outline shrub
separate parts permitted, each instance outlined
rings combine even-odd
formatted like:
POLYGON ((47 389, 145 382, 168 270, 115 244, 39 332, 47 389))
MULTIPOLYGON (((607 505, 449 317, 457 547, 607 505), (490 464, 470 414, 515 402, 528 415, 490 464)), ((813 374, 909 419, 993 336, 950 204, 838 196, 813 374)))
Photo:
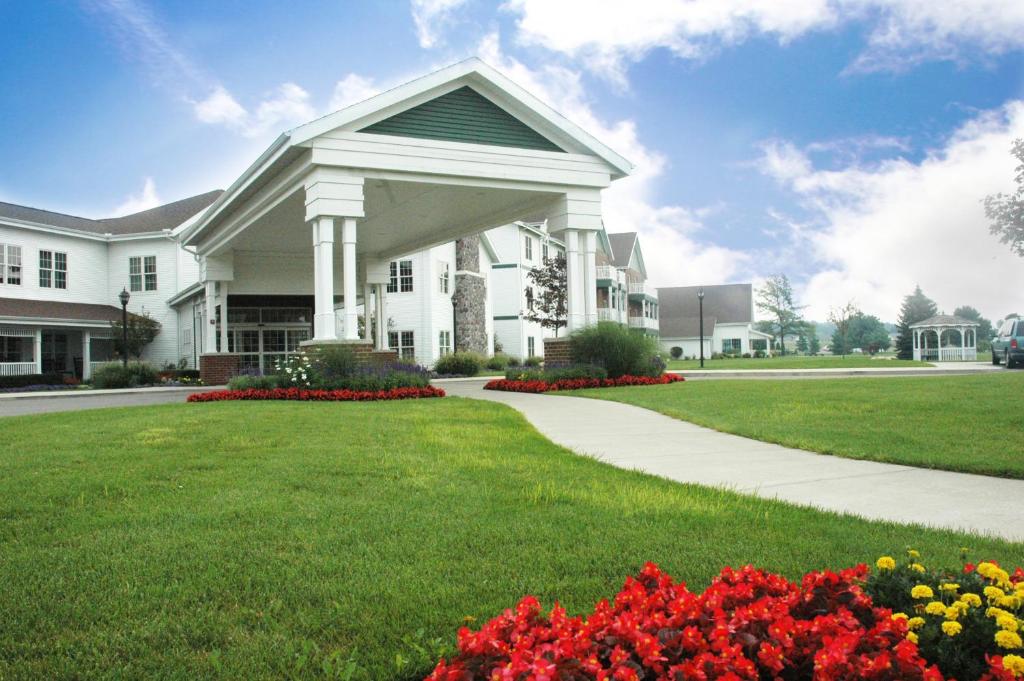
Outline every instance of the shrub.
POLYGON ((441 389, 431 386, 415 388, 397 388, 389 390, 372 391, 303 389, 294 387, 269 389, 225 390, 195 393, 188 396, 187 402, 209 402, 243 400, 332 401, 368 401, 414 399, 438 397, 445 397, 445 392, 441 389))
POLYGON ((670 350, 670 356, 674 359, 678 359, 682 356, 683 352, 682 348, 678 346, 673 346, 670 350))
POLYGON ((615 378, 567 378, 550 381, 542 379, 519 378, 515 379, 494 379, 485 385, 483 389, 513 392, 540 393, 555 391, 614 387, 664 385, 684 381, 684 377, 674 374, 663 374, 657 377, 645 376, 632 376, 626 375, 615 378))
POLYGON ((752 355, 748 352, 742 354, 742 358, 748 359, 752 357, 752 355))
POLYGON ((501 354, 496 354, 487 360, 486 367, 487 369, 500 371, 506 369, 509 365, 510 358, 508 356, 501 354))
POLYGON ((343 344, 333 344, 318 347, 316 351, 310 354, 314 370, 314 378, 312 382, 315 387, 331 388, 337 385, 339 381, 355 373, 361 365, 351 347, 343 344))
POLYGON ((754 357, 757 358, 765 358, 767 353, 763 350, 756 350, 754 353, 754 357))
POLYGON ((0 389, 15 388, 21 388, 29 386, 50 385, 64 385, 64 378, 61 374, 55 373, 48 374, 36 374, 9 376, 0 376, 0 389))
POLYGON ((607 371, 602 367, 591 365, 563 365, 553 364, 542 368, 508 368, 505 374, 506 380, 521 381, 541 381, 551 383, 560 380, 567 380, 587 378, 592 379, 603 379, 608 377, 607 371))
POLYGON ((508 366, 513 367, 520 366, 521 362, 519 358, 515 356, 508 355, 508 366))
POLYGON ((522 362, 523 366, 530 367, 537 367, 541 366, 543 362, 543 358, 538 356, 531 356, 526 358, 522 362))
POLYGON ((456 351, 438 359, 433 369, 438 375, 461 376, 476 376, 487 361, 479 354, 466 351, 456 351))
POLYGON ((126 366, 119 363, 109 363, 96 368, 93 372, 91 380, 93 387, 100 389, 121 389, 155 384, 159 383, 159 374, 156 368, 147 363, 139 362, 131 362, 126 366))
POLYGON ((267 376, 255 375, 247 375, 243 374, 234 377, 230 379, 227 385, 228 390, 236 391, 253 389, 260 390, 267 390, 281 387, 281 381, 278 376, 272 375, 267 376))
POLYGON ((403 363, 390 363, 377 366, 368 365, 359 367, 354 373, 334 383, 331 388, 338 389, 373 392, 393 390, 401 388, 422 388, 429 385, 430 373, 427 369, 415 364, 403 363))
POLYGON ((609 377, 614 378, 625 375, 644 376, 657 376, 663 371, 664 365, 660 360, 657 341, 653 337, 633 331, 613 322, 601 322, 596 325, 584 328, 573 333, 570 337, 570 353, 575 363, 599 365, 606 369, 609 377))

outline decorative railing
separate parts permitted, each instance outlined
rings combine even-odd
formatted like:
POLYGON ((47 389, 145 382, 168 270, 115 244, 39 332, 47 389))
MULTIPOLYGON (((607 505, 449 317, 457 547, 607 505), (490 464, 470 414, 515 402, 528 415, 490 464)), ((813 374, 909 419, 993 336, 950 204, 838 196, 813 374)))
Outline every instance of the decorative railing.
POLYGON ((630 282, 628 285, 628 293, 631 294, 645 295, 655 299, 657 299, 657 289, 645 282, 630 282))
POLYGON ((617 271, 613 267, 606 265, 598 265, 596 269, 596 275, 598 279, 616 279, 616 275, 617 271))
POLYGON ((37 373, 36 369, 36 365, 34 361, 31 362, 0 362, 0 376, 8 376, 29 375, 37 373))
POLYGON ((938 361, 973 361, 977 359, 977 353, 975 348, 944 347, 939 350, 938 356, 938 361))
POLYGON ((659 328, 658 320, 640 316, 630 316, 628 320, 628 324, 630 328, 657 329, 659 328))

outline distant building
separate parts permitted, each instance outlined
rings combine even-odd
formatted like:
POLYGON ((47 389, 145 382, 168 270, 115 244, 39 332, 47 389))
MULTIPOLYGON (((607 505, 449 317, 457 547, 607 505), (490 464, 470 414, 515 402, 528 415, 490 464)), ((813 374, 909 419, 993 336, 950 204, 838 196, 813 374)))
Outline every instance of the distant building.
POLYGON ((753 328, 754 307, 752 284, 738 284, 658 288, 658 296, 660 311, 660 338, 662 347, 670 352, 673 347, 681 347, 683 356, 698 356, 700 352, 700 306, 697 292, 703 287, 704 354, 707 358, 714 353, 737 354, 752 353, 758 350, 768 352, 771 336, 753 328))

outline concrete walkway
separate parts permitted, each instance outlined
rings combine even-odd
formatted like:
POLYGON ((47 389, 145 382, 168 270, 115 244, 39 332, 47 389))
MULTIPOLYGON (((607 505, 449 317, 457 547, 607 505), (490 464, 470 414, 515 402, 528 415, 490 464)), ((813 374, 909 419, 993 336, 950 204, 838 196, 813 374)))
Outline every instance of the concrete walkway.
POLYGON ((0 417, 45 413, 86 410, 113 407, 144 406, 184 402, 189 394, 217 389, 217 387, 200 387, 158 387, 111 390, 67 390, 43 392, 11 393, 0 395, 0 417))
POLYGON ((706 379, 793 379, 867 377, 915 376, 944 376, 978 374, 1005 371, 1005 368, 986 362, 951 362, 941 363, 928 367, 901 367, 885 366, 885 360, 878 360, 879 366, 856 368, 802 368, 780 369, 678 369, 669 371, 684 376, 688 379, 695 378, 706 379))
POLYGON ((638 407, 609 401, 562 396, 483 391, 483 380, 470 381, 444 381, 441 386, 451 395, 502 402, 520 411, 543 434, 553 442, 618 467, 639 470, 678 481, 714 486, 873 519, 920 524, 992 535, 1015 541, 1024 541, 1024 515, 1017 500, 1024 499, 1024 481, 931 470, 822 455, 766 443, 704 428, 638 407))

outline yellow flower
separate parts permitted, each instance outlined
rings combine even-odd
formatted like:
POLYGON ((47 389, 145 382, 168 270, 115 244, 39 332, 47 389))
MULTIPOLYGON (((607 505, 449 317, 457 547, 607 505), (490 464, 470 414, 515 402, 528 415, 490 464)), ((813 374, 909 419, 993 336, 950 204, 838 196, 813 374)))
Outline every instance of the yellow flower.
POLYGON ((981 598, 977 594, 971 593, 966 593, 961 596, 959 600, 963 602, 972 607, 980 607, 982 603, 981 598))
POLYGON ((916 563, 911 563, 909 567, 913 570, 917 572, 922 574, 926 572, 926 568, 922 564, 914 562, 916 563))
POLYGON ((1016 618, 1010 615, 1002 615, 996 618, 996 623, 999 628, 1006 631, 1017 632, 1019 628, 1019 624, 1016 618))
POLYGON ((997 618, 1004 615, 1011 615, 1006 611, 997 607, 988 607, 985 613, 987 617, 993 618, 997 618))
POLYGON ((1003 656, 1002 661, 1003 668, 1011 672, 1016 677, 1020 677, 1024 676, 1024 657, 1010 654, 1010 655, 1003 656))
POLYGON ((917 585, 912 588, 911 593, 912 598, 916 599, 933 598, 934 596, 933 590, 928 585, 917 585))
MULTIPOLYGON (((912 643, 917 644, 918 642, 918 635, 912 631, 907 633, 906 639, 912 643)), ((1004 659, 1004 667, 1005 665, 1005 657, 1004 659)))
POLYGON ((947 620, 953 621, 958 619, 961 613, 959 609, 955 607, 951 606, 946 609, 944 615, 947 620))
POLYGON ((983 576, 983 577, 990 578, 994 571, 999 568, 991 562, 980 562, 977 567, 977 572, 983 576))
POLYGON ((920 557, 920 553, 916 550, 912 549, 908 549, 908 556, 914 559, 916 559, 920 557))
POLYGON ((901 613, 895 613, 891 615, 891 619, 895 620, 904 619, 902 620, 906 620, 908 619, 908 615, 904 613, 900 612, 901 613))
POLYGON ((938 601, 932 601, 925 606, 925 613, 932 615, 944 615, 946 611, 946 608, 944 604, 938 601))
POLYGON ((892 557, 888 556, 881 556, 876 562, 876 567, 881 570, 893 570, 896 565, 895 561, 892 557))
POLYGON ((996 605, 1007 608, 1014 609, 1018 609, 1021 604, 1021 598, 1015 595, 1011 596, 1007 596, 1001 597, 996 600, 996 605))
POLYGON ((925 624, 925 620, 921 617, 915 617, 908 619, 907 624, 910 630, 916 630, 921 628, 925 624))
POLYGON ((940 590, 946 592, 952 593, 957 591, 960 587, 960 585, 956 583, 945 583, 940 585, 940 590))
POLYGON ((995 641, 997 645, 1005 649, 1016 649, 1022 647, 1022 640, 1019 634, 1010 631, 1002 630, 995 633, 995 641))
POLYGON ((953 621, 947 621, 942 624, 941 628, 944 633, 951 637, 958 635, 962 630, 962 626, 960 623, 953 621))
POLYGON ((969 608, 968 604, 961 601, 957 601, 952 603, 950 607, 958 610, 961 614, 965 614, 968 612, 969 608))
POLYGON ((996 599, 1001 598, 1005 596, 1005 592, 1001 589, 994 586, 986 586, 983 590, 984 595, 991 601, 995 601, 996 599))

